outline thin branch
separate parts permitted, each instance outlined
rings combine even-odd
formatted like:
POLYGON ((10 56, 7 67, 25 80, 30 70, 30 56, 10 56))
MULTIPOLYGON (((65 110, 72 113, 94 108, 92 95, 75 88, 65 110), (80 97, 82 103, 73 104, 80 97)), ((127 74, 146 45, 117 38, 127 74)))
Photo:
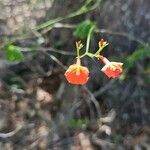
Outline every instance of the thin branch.
POLYGON ((131 40, 139 43, 140 44, 145 46, 146 43, 140 39, 136 38, 136 37, 124 32, 110 31, 112 30, 102 29, 98 29, 98 27, 95 31, 95 32, 100 33, 105 33, 109 34, 122 36, 127 38, 131 40))
MULTIPOLYGON (((113 35, 117 35, 120 36, 125 37, 140 44, 145 46, 147 44, 145 42, 140 39, 136 38, 136 37, 124 32, 112 31, 108 29, 103 29, 95 28, 94 32, 97 33, 104 33, 113 35)), ((55 28, 63 28, 74 29, 78 26, 77 25, 71 24, 67 24, 57 23, 52 27, 55 28)))
MULTIPOLYGON (((9 42, 13 43, 19 40, 19 41, 30 37, 31 35, 32 32, 35 36, 41 36, 41 34, 36 31, 43 29, 45 30, 46 27, 50 27, 50 29, 52 29, 54 25, 55 24, 61 22, 61 21, 73 18, 77 16, 79 16, 83 14, 85 14, 97 8, 101 2, 101 0, 97 0, 92 6, 87 6, 94 0, 86 0, 86 1, 83 6, 82 6, 77 10, 75 12, 69 13, 71 14, 64 16, 66 17, 60 17, 53 19, 50 20, 41 24, 30 30, 31 31, 22 35, 20 35, 17 37, 13 38, 10 40, 8 39, 9 42)), ((6 46, 4 45, 8 42, 6 41, 5 40, 4 44, 1 45, 0 48, 6 46)), ((47 33, 47 30, 46 31, 47 33)))
POLYGON ((96 134, 93 134, 91 139, 94 144, 98 146, 103 147, 101 148, 105 150, 108 149, 114 149, 115 148, 115 144, 105 140, 103 140, 99 138, 98 138, 96 134))
POLYGON ((66 70, 67 68, 65 65, 54 56, 46 52, 42 52, 46 55, 58 64, 59 66, 63 68, 63 70, 66 70))
POLYGON ((64 50, 58 50, 51 47, 50 48, 46 48, 40 47, 42 48, 36 48, 36 50, 31 49, 26 47, 24 48, 25 47, 20 47, 22 52, 26 52, 24 53, 29 52, 38 52, 36 51, 44 52, 42 51, 47 52, 52 52, 57 53, 62 55, 75 56, 76 56, 76 54, 72 52, 62 51, 64 50))
POLYGON ((89 89, 85 86, 83 86, 83 89, 87 91, 90 97, 90 99, 93 103, 95 106, 97 113, 99 119, 101 116, 100 108, 99 104, 92 93, 91 94, 91 90, 90 92, 89 89))
POLYGON ((17 132, 21 130, 23 126, 19 125, 21 126, 19 126, 14 130, 10 132, 6 133, 0 133, 0 138, 8 138, 14 136, 17 132))
POLYGON ((105 92, 112 87, 112 85, 117 81, 115 80, 110 80, 109 83, 102 87, 98 90, 93 93, 94 97, 97 97, 101 95, 105 92))
POLYGON ((59 17, 52 20, 46 21, 48 22, 43 23, 40 25, 36 27, 34 27, 36 28, 32 30, 40 30, 47 27, 52 25, 58 22, 68 19, 81 15, 86 13, 95 9, 100 5, 98 4, 102 1, 101 0, 97 0, 93 5, 88 8, 88 5, 94 0, 86 0, 85 4, 78 9, 77 11, 73 12, 68 15, 64 17, 59 17))

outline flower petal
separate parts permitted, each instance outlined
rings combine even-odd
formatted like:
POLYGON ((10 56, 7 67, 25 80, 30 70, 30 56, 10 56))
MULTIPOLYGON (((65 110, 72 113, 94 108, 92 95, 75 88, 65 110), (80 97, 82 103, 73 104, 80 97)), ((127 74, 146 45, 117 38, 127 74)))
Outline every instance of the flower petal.
POLYGON ((121 72, 122 74, 122 69, 123 63, 117 62, 110 62, 106 64, 101 70, 103 72, 110 78, 115 78, 119 76, 120 76, 121 72))
POLYGON ((65 76, 68 82, 72 84, 78 84, 82 85, 86 83, 87 83, 87 82, 89 78, 89 72, 88 68, 87 68, 83 66, 79 66, 78 64, 73 64, 75 65, 71 65, 67 70, 65 73, 65 76))

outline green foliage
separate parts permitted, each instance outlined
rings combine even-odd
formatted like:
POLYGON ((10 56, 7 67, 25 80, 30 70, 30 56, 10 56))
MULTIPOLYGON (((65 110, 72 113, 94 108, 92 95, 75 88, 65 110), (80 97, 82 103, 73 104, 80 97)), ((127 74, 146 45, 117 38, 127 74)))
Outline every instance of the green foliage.
POLYGON ((123 136, 120 134, 112 134, 112 138, 111 136, 113 142, 117 144, 121 143, 123 140, 123 136))
POLYGON ((11 88, 20 89, 24 88, 23 87, 23 85, 19 78, 17 76, 13 76, 9 78, 7 82, 8 86, 9 84, 11 88))
POLYGON ((149 84, 150 82, 150 63, 147 63, 145 69, 143 76, 143 78, 145 82, 145 83, 149 84))
POLYGON ((71 128, 81 128, 87 126, 87 125, 89 122, 90 121, 86 118, 81 118, 79 119, 72 119, 67 122, 67 126, 71 128))
POLYGON ((134 51, 131 55, 128 56, 125 62, 125 67, 128 69, 132 67, 136 61, 146 57, 150 57, 150 48, 146 46, 144 47, 139 47, 136 51, 135 49, 135 53, 134 51))
POLYGON ((144 77, 144 79, 145 83, 149 84, 150 82, 150 74, 144 77))
POLYGON ((7 60, 11 61, 15 61, 19 62, 19 61, 23 60, 23 55, 20 48, 16 46, 12 45, 8 45, 7 47, 6 45, 6 56, 7 60))
POLYGON ((95 27, 95 23, 93 21, 89 20, 84 20, 86 21, 81 22, 76 28, 73 34, 75 37, 79 37, 81 39, 85 39, 87 37, 90 30, 94 25, 95 27))

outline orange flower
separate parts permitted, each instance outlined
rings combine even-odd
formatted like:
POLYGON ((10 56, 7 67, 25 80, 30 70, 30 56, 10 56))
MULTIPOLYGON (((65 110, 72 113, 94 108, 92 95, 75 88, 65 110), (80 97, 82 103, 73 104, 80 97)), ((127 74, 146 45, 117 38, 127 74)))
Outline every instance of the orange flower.
POLYGON ((89 78, 89 71, 87 67, 81 66, 81 63, 79 58, 77 58, 77 60, 76 64, 74 64, 70 66, 69 67, 65 73, 65 76, 68 82, 72 84, 77 84, 81 85, 86 84, 89 78))
POLYGON ((105 41, 103 40, 105 39, 101 39, 98 44, 99 44, 99 47, 103 47, 109 44, 105 41))
POLYGON ((122 71, 122 69, 123 63, 117 62, 110 62, 107 58, 102 56, 98 56, 98 58, 102 60, 105 65, 101 70, 103 72, 110 78, 115 78, 121 75, 122 71))

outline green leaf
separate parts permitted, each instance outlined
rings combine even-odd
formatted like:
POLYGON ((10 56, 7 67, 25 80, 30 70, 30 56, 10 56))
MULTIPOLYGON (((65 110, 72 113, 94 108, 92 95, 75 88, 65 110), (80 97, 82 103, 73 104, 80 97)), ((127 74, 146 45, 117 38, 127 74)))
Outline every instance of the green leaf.
POLYGON ((6 56, 7 60, 11 61, 15 61, 19 62, 23 60, 23 55, 20 48, 16 46, 12 45, 8 45, 7 47, 6 45, 6 56))
POLYGON ((87 126, 87 125, 89 122, 90 121, 86 118, 81 118, 79 119, 72 119, 67 122, 67 126, 71 128, 81 128, 87 126))
POLYGON ((117 144, 121 143, 123 140, 123 136, 120 134, 112 134, 112 136, 111 137, 113 142, 117 144))
POLYGON ((140 59, 142 59, 146 57, 150 57, 150 51, 149 47, 141 47, 137 49, 136 48, 135 52, 134 52, 130 55, 128 56, 125 62, 125 65, 127 69, 131 68, 134 64, 134 63, 140 59))
POLYGON ((76 28, 73 34, 75 37, 79 37, 81 39, 85 39, 88 35, 89 31, 91 28, 91 27, 95 26, 95 23, 93 21, 89 20, 84 20, 86 21, 81 22, 76 28))

